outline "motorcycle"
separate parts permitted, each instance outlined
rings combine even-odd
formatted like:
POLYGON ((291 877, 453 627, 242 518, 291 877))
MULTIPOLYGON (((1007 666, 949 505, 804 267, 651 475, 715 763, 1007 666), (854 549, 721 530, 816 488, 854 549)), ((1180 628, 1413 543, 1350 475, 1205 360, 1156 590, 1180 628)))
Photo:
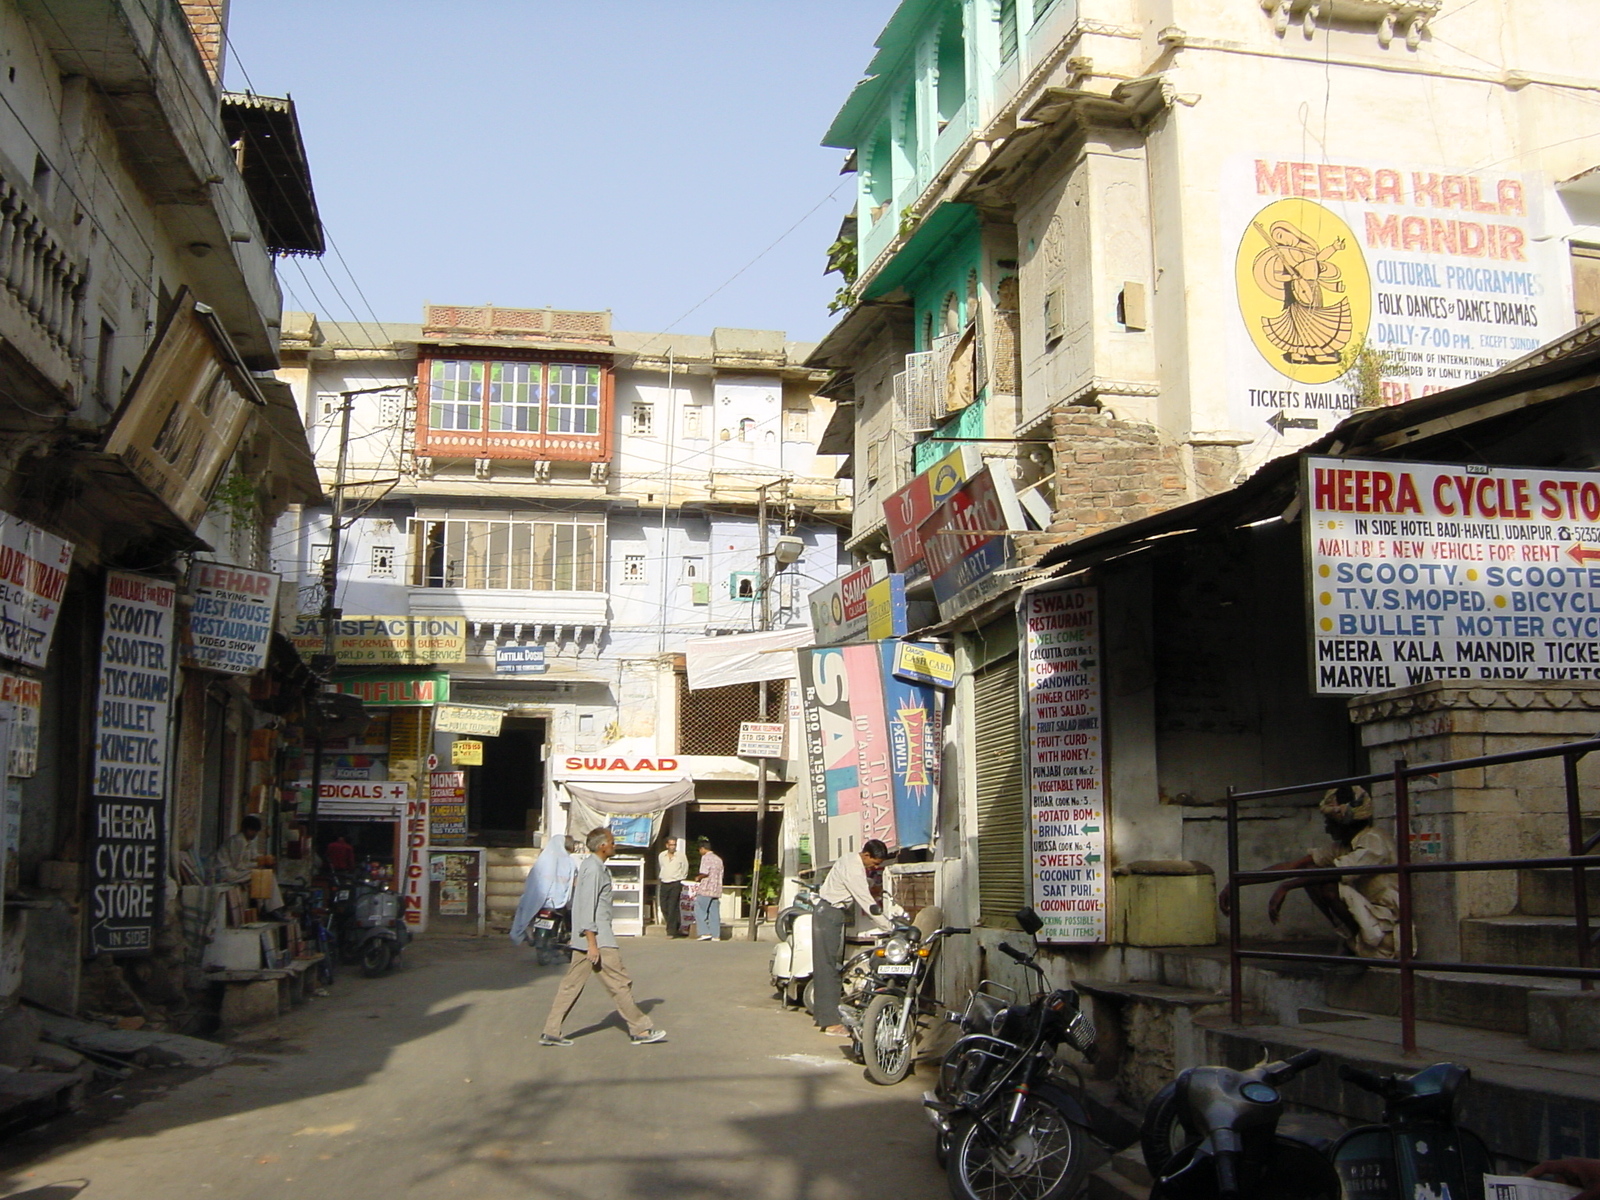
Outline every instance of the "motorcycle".
POLYGON ((347 963, 359 963, 363 976, 376 977, 388 971, 412 937, 410 929, 401 916, 399 897, 372 880, 352 875, 335 876, 332 907, 332 922, 341 959, 347 963))
POLYGON ((542 967, 557 962, 570 962, 573 951, 569 944, 570 922, 570 909, 545 907, 539 910, 529 924, 525 939, 534 946, 536 962, 542 967))
POLYGON ((1453 1063, 1439 1063, 1410 1075, 1379 1076, 1342 1064, 1339 1077, 1381 1097, 1385 1102, 1383 1124, 1358 1127, 1333 1140, 1280 1127, 1278 1086, 1321 1059, 1317 1051, 1307 1051, 1284 1062, 1263 1064, 1245 1073, 1212 1066, 1191 1069, 1157 1093, 1147 1112, 1142 1138, 1146 1164, 1157 1182, 1151 1200, 1211 1200, 1216 1197, 1271 1200, 1409 1200, 1426 1196, 1484 1200, 1483 1176, 1494 1168, 1482 1139, 1454 1122, 1455 1096, 1471 1071, 1453 1063))
POLYGON ((896 917, 892 930, 864 956, 865 985, 840 1004, 840 1018, 854 1039, 853 1049, 863 1063, 868 1078, 882 1086, 900 1083, 912 1069, 922 1016, 938 1002, 926 994, 933 978, 938 944, 947 936, 970 933, 970 929, 942 926, 942 911, 934 905, 921 909, 915 922, 896 917))
POLYGON ((1089 1139, 1114 1152, 1134 1143, 1139 1131, 1109 1110, 1084 1104, 1081 1084, 1068 1083, 1057 1071, 1056 1052, 1064 1042, 1092 1059, 1097 1032, 1073 988, 1051 988, 1039 963, 1036 935, 1043 923, 1031 907, 1017 912, 1018 923, 1036 940, 1032 954, 1001 942, 998 949, 1037 976, 1038 989, 1026 1003, 1004 986, 986 980, 975 990, 959 1020, 964 1033, 944 1056, 937 1090, 923 1097, 936 1131, 936 1155, 946 1167, 951 1195, 958 1200, 1056 1200, 1073 1195, 1083 1186, 1090 1164, 1089 1139))

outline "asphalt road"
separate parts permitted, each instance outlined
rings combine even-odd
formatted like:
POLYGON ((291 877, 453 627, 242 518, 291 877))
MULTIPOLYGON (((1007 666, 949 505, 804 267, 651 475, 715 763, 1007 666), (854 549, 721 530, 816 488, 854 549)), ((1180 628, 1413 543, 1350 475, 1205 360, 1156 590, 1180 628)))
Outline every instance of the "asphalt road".
POLYGON ((948 1195, 919 1102, 929 1078, 923 1073, 891 1089, 876 1087, 801 1013, 779 1012, 765 982, 766 944, 625 939, 623 949, 641 1006, 670 1034, 667 1043, 634 1047, 596 980, 568 1019, 571 1048, 540 1048, 537 1036, 562 967, 540 968, 504 938, 422 940, 407 951, 407 964, 381 980, 342 976, 330 996, 311 1003, 239 1047, 240 1061, 165 1091, 28 1162, 17 1162, 22 1145, 8 1146, 0 1195, 31 1200, 242 1200, 472 1197, 476 1200, 643 1200, 921 1200, 948 1195))

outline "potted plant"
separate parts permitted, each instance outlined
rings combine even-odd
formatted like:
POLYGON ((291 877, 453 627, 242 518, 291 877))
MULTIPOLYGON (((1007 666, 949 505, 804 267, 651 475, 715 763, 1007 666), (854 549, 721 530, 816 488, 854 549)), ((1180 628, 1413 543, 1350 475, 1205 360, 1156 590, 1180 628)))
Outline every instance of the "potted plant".
POLYGON ((767 864, 762 867, 758 895, 759 903, 764 907, 766 919, 772 921, 776 919, 778 911, 778 902, 781 894, 783 878, 781 868, 772 864, 767 864))

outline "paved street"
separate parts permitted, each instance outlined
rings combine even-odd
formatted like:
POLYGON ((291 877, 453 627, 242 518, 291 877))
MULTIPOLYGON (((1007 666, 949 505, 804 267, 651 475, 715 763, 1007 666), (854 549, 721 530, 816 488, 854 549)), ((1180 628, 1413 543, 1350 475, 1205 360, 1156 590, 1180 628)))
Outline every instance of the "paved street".
MULTIPOLYGON (((495 937, 418 942, 402 970, 375 982, 344 975, 329 998, 315 1001, 241 1049, 242 1060, 148 1101, 79 1142, 0 1174, 0 1194, 30 1196, 53 1184, 87 1180, 83 1200, 460 1196, 616 1200, 628 1197, 724 1197, 742 1200, 905 1200, 946 1195, 919 1102, 924 1076, 892 1089, 877 1088, 800 1014, 778 1012, 765 984, 766 944, 624 940, 640 1003, 671 1034, 668 1044, 634 1047, 596 982, 568 1021, 573 1048, 541 1049, 537 1034, 561 968, 536 968, 530 955, 495 937)), ((72 1191, 51 1188, 36 1195, 62 1200, 72 1191)))

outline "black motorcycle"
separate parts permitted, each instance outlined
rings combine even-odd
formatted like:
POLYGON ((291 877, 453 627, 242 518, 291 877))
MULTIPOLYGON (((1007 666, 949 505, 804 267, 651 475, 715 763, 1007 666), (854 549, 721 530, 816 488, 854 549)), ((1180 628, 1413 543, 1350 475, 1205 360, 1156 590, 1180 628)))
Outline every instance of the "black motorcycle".
POLYGON ((540 909, 529 923, 525 937, 534 948, 537 965, 545 966, 558 962, 570 962, 573 952, 569 942, 571 916, 569 908, 555 908, 545 907, 540 909))
POLYGON ((970 933, 970 929, 938 925, 939 910, 924 909, 919 918, 932 914, 918 924, 897 917, 891 930, 865 955, 866 980, 864 986, 839 1005, 841 1021, 851 1033, 868 1078, 877 1084, 892 1085, 902 1081, 912 1069, 922 1018, 938 1004, 929 993, 940 942, 949 935, 970 933), (924 934, 923 927, 929 924, 937 925, 924 934))
POLYGON ((359 964, 362 974, 369 977, 382 975, 391 968, 413 935, 402 916, 399 896, 371 880, 357 875, 340 874, 335 876, 331 908, 331 921, 341 959, 345 962, 359 964))
MULTIPOLYGON (((1031 955, 1002 942, 997 948, 1037 976, 1039 990, 1025 1004, 989 980, 979 985, 960 1020, 964 1032, 942 1061, 938 1090, 923 1099, 937 1130, 936 1153, 945 1166, 955 1200, 1057 1200, 1077 1193, 1089 1168, 1088 1139, 1092 1139, 1113 1152, 1135 1142, 1139 1131, 1107 1110, 1083 1103, 1081 1081, 1076 1086, 1059 1074, 1056 1051, 1064 1043, 1092 1058, 1096 1033, 1073 988, 1051 989, 1037 961, 1037 941, 1031 955)), ((1017 912, 1018 923, 1032 936, 1044 924, 1030 907, 1017 912)))
POLYGON ((1460 1087, 1470 1079, 1470 1070, 1454 1063, 1438 1063, 1409 1076, 1399 1074, 1383 1077, 1346 1065, 1339 1067, 1339 1077, 1381 1097, 1385 1104, 1382 1124, 1353 1128, 1332 1149, 1333 1164, 1343 1185, 1345 1200, 1409 1200, 1420 1195, 1448 1196, 1462 1200, 1484 1200, 1484 1175, 1493 1170, 1492 1159, 1481 1137, 1455 1123, 1455 1099, 1460 1087))

